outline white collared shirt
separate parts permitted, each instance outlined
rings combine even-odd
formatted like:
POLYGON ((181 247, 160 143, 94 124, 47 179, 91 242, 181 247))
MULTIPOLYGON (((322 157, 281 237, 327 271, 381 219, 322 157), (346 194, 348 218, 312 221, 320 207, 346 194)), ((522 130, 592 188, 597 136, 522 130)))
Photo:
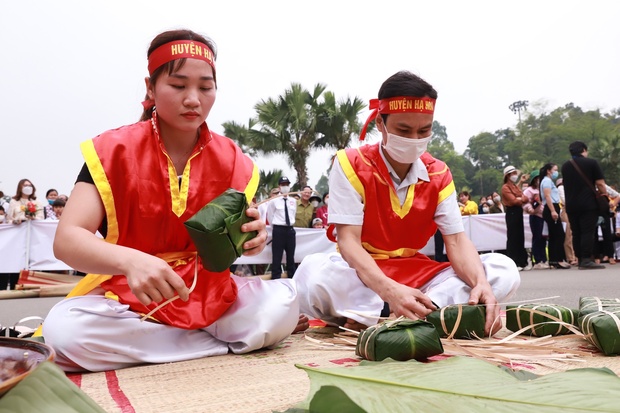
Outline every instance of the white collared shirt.
POLYGON ((267 203, 267 211, 266 215, 270 225, 279 225, 284 226, 286 225, 285 212, 285 199, 288 212, 290 222, 290 226, 294 226, 296 213, 297 201, 295 198, 289 196, 285 197, 278 196, 267 203))

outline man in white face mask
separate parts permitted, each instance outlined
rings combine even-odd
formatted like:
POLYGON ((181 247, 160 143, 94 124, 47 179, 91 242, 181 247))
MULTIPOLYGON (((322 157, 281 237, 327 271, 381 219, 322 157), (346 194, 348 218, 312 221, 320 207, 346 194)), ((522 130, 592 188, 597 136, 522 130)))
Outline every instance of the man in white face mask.
MULTIPOLYGON (((309 255, 303 260, 295 275, 302 313, 357 329, 377 323, 380 316, 394 315, 417 319, 426 317, 433 310, 454 303, 486 304, 486 334, 490 333, 499 313, 498 300, 503 301, 514 293, 520 281, 515 263, 502 254, 486 254, 481 257, 465 234, 450 170, 445 163, 432 157, 426 150, 432 136, 433 116, 437 93, 429 83, 409 72, 398 72, 385 81, 379 91, 379 98, 370 101, 371 114, 360 135, 362 141, 368 124, 374 120, 381 135, 381 142, 339 151, 331 169, 329 183, 330 192, 329 221, 336 230, 339 253, 309 255), (450 262, 437 262, 418 252, 426 245, 438 228, 442 235, 450 262)), ((500 328, 496 322, 493 330, 500 328)))

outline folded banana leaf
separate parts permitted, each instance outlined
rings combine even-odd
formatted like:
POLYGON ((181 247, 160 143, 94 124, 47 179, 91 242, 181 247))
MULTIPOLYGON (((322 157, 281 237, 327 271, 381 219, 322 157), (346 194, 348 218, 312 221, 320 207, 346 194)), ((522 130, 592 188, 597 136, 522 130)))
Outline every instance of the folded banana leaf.
POLYGON ((603 310, 598 312, 590 313, 584 316, 579 319, 580 328, 586 340, 593 344, 607 356, 620 355, 620 310, 610 311, 603 310))
POLYGON ((46 361, 38 366, 35 370, 0 398, 0 413, 30 413, 35 412, 58 413, 105 413, 105 410, 100 407, 85 393, 66 377, 65 373, 51 361, 46 361))
POLYGON ((576 319, 574 312, 570 309, 561 305, 549 304, 525 304, 517 306, 508 305, 506 308, 506 328, 514 332, 521 330, 526 327, 532 327, 520 333, 523 335, 538 336, 536 337, 562 335, 570 333, 570 329, 550 317, 558 319, 567 324, 575 325, 576 319))
POLYGON ((584 412, 620 412, 620 379, 608 368, 584 368, 538 376, 531 374, 519 374, 478 359, 466 357, 452 357, 447 359, 428 363, 420 363, 412 360, 405 362, 363 362, 358 366, 343 368, 315 368, 299 364, 295 366, 306 371, 310 379, 310 389, 307 398, 293 409, 286 411, 331 413, 350 412, 388 412, 393 413, 434 412, 553 413, 584 412))
POLYGON ((400 361, 404 361, 412 359, 421 360, 444 352, 438 332, 432 324, 422 320, 413 320, 404 318, 384 322, 368 328, 360 333, 356 345, 356 355, 371 361, 379 361, 389 358, 400 361))
POLYGON ((579 310, 578 319, 590 313, 601 311, 605 310, 610 311, 620 310, 620 299, 616 298, 610 299, 595 297, 581 297, 579 303, 579 310))
POLYGON ((229 189, 211 201, 185 222, 186 228, 196 247, 204 268, 213 272, 220 272, 229 268, 237 258, 243 254, 243 244, 257 235, 256 231, 245 233, 241 231, 241 226, 245 223, 253 220, 245 214, 248 206, 245 194, 233 189, 229 189))
POLYGON ((439 309, 429 314, 425 319, 434 325, 442 338, 471 339, 476 337, 480 338, 484 337, 484 331, 486 316, 486 307, 481 305, 476 305, 454 304, 439 309))

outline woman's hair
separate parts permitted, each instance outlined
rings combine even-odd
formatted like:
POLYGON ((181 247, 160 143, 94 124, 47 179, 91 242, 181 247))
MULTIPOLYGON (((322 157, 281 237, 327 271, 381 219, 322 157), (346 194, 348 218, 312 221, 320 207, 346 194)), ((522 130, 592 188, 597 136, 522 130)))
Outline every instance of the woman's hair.
POLYGON ((12 198, 18 202, 21 198, 23 194, 22 189, 25 183, 28 182, 32 185, 33 189, 33 193, 27 198, 30 200, 35 200, 36 198, 36 188, 32 182, 28 179, 21 179, 18 183, 16 193, 14 197, 12 198))
MULTIPOLYGON (((427 82, 418 76, 408 71, 399 71, 384 81, 379 90, 378 95, 378 99, 385 99, 402 96, 411 97, 428 97, 433 99, 437 99, 437 91, 427 82)), ((382 114, 383 121, 386 122, 388 114, 382 114)))
POLYGON ((48 189, 45 196, 47 197, 45 198, 49 197, 50 193, 52 192, 56 192, 58 195, 58 191, 57 190, 52 188, 53 189, 48 189))
POLYGON ((547 163, 540 169, 539 174, 539 176, 541 180, 541 182, 544 177, 547 177, 548 172, 555 166, 557 165, 553 163, 547 163))
MULTIPOLYGON (((159 47, 169 42, 181 40, 194 40, 205 44, 210 47, 213 53, 213 60, 215 61, 217 57, 217 52, 215 43, 211 39, 186 29, 174 30, 164 32, 158 35, 153 39, 147 52, 147 58, 159 47)), ((166 72, 169 76, 182 68, 186 61, 186 57, 181 59, 173 60, 165 64, 154 70, 150 77, 151 85, 155 85, 159 77, 166 72)), ((151 119, 154 105, 145 108, 140 119, 142 121, 151 119)), ((148 92, 145 98, 148 101, 148 92)), ((214 80, 215 78, 215 69, 214 71, 214 80)))
MULTIPOLYGON (((548 173, 556 164, 552 163, 547 163, 540 169, 539 173, 540 181, 542 184, 542 180, 546 177, 547 177, 548 173)), ((544 196, 541 186, 539 184, 539 193, 541 200, 542 198, 543 200, 544 196)))
POLYGON ((470 198, 470 193, 467 191, 462 191, 458 194, 459 198, 461 196, 465 196, 470 200, 471 196, 470 198))

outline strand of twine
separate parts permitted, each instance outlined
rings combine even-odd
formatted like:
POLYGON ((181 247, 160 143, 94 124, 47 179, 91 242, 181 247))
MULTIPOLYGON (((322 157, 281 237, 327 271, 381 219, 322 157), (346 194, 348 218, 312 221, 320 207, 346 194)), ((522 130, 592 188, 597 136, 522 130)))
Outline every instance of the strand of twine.
MULTIPOLYGON (((140 321, 144 321, 157 311, 163 307, 167 305, 173 301, 181 297, 177 295, 171 298, 160 304, 148 313, 141 318, 140 321)), ((198 261, 197 256, 195 259, 195 269, 193 282, 188 292, 188 295, 192 293, 197 283, 198 261)))

